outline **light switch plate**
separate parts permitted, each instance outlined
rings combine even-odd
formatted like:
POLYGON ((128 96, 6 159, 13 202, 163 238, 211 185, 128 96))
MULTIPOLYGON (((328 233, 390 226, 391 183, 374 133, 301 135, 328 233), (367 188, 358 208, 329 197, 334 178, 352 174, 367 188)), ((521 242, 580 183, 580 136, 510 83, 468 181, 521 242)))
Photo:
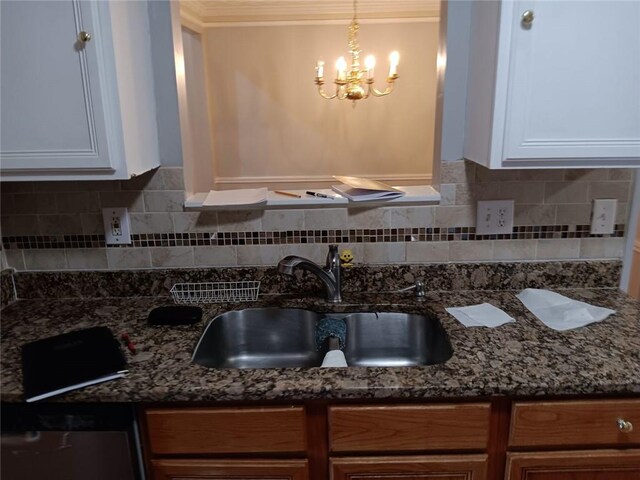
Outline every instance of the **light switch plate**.
POLYGON ((494 201, 479 201, 477 207, 477 211, 476 234, 484 235, 497 234, 511 234, 513 230, 514 216, 514 200, 496 200, 494 201))
POLYGON ((617 203, 617 199, 594 199, 593 203, 591 221, 591 234, 610 234, 614 233, 615 219, 616 215, 617 203))
POLYGON ((105 241, 107 245, 128 244, 132 244, 129 216, 128 211, 126 207, 114 207, 112 208, 103 208, 103 220, 105 231, 105 241))

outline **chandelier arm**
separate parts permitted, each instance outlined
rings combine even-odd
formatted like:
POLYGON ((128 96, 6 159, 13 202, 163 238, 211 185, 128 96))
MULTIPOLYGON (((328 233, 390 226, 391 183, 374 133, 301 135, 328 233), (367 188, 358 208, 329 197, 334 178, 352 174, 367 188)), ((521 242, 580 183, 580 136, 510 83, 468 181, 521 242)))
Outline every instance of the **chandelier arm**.
POLYGON ((371 87, 371 92, 374 96, 379 97, 388 95, 393 92, 394 88, 394 82, 388 82, 387 88, 383 91, 378 91, 375 87, 371 87))
POLYGON ((335 94, 331 95, 326 94, 323 89, 322 85, 318 85, 318 92, 320 95, 322 97, 329 100, 337 97, 337 90, 335 94))

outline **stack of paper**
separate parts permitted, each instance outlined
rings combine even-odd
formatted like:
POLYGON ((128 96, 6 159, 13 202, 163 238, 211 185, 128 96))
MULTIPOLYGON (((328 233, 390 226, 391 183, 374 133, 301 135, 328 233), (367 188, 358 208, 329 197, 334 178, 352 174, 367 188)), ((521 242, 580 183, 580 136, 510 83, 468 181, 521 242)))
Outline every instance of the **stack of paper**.
POLYGON ((333 177, 343 183, 331 187, 336 192, 352 201, 372 201, 389 200, 404 196, 405 192, 379 181, 357 177, 337 176, 333 177))

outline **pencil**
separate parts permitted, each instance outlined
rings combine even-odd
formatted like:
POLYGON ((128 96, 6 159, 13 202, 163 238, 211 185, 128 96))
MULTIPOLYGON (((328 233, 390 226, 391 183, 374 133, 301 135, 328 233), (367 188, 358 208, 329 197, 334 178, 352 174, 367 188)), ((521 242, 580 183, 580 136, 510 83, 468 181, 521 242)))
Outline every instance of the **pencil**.
POLYGON ((298 198, 302 198, 301 195, 293 193, 282 191, 275 191, 273 192, 282 195, 298 198))

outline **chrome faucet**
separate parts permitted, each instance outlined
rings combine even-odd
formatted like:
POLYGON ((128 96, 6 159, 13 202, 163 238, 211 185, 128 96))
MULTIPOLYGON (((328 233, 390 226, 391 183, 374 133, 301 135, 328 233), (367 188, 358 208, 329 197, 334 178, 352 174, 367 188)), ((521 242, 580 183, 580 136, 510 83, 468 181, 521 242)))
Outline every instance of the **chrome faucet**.
POLYGON ((327 294, 327 301, 336 303, 341 302, 340 260, 338 254, 338 245, 329 245, 329 251, 327 255, 326 264, 324 268, 309 259, 293 255, 284 257, 278 264, 278 272, 286 274, 293 275, 295 269, 300 268, 308 271, 316 275, 325 285, 327 294))

